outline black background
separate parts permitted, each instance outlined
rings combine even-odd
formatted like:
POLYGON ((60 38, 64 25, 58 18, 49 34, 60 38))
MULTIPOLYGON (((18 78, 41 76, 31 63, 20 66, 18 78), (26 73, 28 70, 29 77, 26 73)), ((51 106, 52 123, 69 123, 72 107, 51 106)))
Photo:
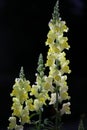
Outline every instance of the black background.
MULTIPOLYGON (((11 100, 10 93, 16 77, 18 77, 21 66, 23 65, 26 78, 30 80, 31 83, 34 83, 37 64, 38 57, 41 52, 45 58, 47 52, 47 49, 45 45, 45 43, 49 29, 48 27, 48 23, 52 17, 53 8, 56 2, 56 0, 41 0, 43 1, 37 0, 32 0, 34 1, 28 0, 23 1, 17 0, 0 0, 0 125, 7 125, 8 121, 7 123, 8 118, 11 113, 10 109, 11 105, 11 100)), ((86 34, 87 22, 86 18, 87 16, 86 11, 86 7, 87 5, 84 0, 69 0, 63 1, 65 0, 60 0, 60 6, 59 4, 60 14, 62 20, 66 21, 67 25, 69 28, 69 30, 67 34, 68 40, 71 47, 69 51, 67 53, 67 57, 70 61, 70 67, 72 71, 72 73, 68 76, 69 92, 69 93, 71 97, 71 111, 72 113, 69 118, 74 120, 80 117, 81 114, 87 114, 87 88, 87 63, 86 59, 87 53, 87 32, 86 34)))

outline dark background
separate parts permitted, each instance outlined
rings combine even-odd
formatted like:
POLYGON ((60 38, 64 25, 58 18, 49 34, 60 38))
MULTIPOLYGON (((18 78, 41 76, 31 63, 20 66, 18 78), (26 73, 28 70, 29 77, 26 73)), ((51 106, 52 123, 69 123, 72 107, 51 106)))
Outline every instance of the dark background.
MULTIPOLYGON (((38 57, 40 53, 43 53, 44 58, 46 55, 47 49, 45 45, 45 42, 47 38, 47 34, 49 30, 48 25, 48 23, 52 17, 53 8, 56 2, 56 0, 41 0, 43 1, 37 0, 32 0, 34 1, 28 0, 24 1, 16 0, 0 0, 0 125, 3 126, 8 124, 8 119, 11 113, 10 109, 11 105, 11 100, 10 93, 16 77, 18 77, 21 66, 23 65, 26 78, 30 80, 31 83, 34 83, 37 64, 38 57)), ((71 110, 72 114, 70 116, 69 115, 67 120, 74 120, 78 119, 83 113, 86 117, 87 111, 87 77, 87 63, 86 59, 87 53, 87 35, 86 31, 87 26, 87 22, 86 17, 87 19, 86 9, 87 3, 83 0, 60 0, 60 7, 59 5, 61 19, 65 21, 66 21, 67 25, 69 28, 69 30, 67 34, 68 40, 71 47, 69 51, 67 52, 67 56, 70 61, 70 68, 73 72, 68 76, 69 92, 69 93, 71 97, 71 110)))

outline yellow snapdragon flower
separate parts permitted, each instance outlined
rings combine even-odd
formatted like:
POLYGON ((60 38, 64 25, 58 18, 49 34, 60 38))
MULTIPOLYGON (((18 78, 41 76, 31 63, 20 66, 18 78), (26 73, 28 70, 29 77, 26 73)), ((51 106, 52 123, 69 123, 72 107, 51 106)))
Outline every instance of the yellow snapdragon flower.
POLYGON ((20 102, 18 98, 13 98, 13 104, 11 108, 13 111, 12 115, 20 117, 21 115, 22 109, 23 107, 20 102))
POLYGON ((49 91, 47 92, 51 91, 51 93, 54 89, 52 83, 53 83, 53 79, 54 78, 45 76, 44 79, 45 82, 42 83, 44 88, 44 90, 49 91))
POLYGON ((69 93, 65 91, 61 91, 59 95, 59 99, 58 97, 60 103, 61 102, 64 100, 69 100, 70 98, 69 94, 67 94, 69 93))
POLYGON ((20 120, 22 124, 29 123, 30 123, 29 110, 27 107, 24 107, 24 109, 22 111, 20 120))
POLYGON ((68 103, 63 103, 62 108, 60 111, 61 113, 61 115, 66 114, 71 114, 70 107, 71 103, 70 105, 70 102, 66 102, 68 103))
POLYGON ((36 85, 32 85, 31 91, 30 93, 31 97, 33 94, 36 98, 38 95, 38 86, 36 85))
POLYGON ((53 55, 51 51, 51 53, 49 52, 48 51, 47 61, 45 65, 45 66, 49 66, 49 67, 54 65, 55 63, 55 56, 53 52, 53 55))
POLYGON ((34 111, 34 108, 33 99, 31 98, 26 101, 26 105, 29 111, 34 111))
MULTIPOLYGON (((51 19, 48 25, 49 27, 49 31, 47 35, 47 40, 45 44, 45 45, 49 47, 48 48, 47 58, 45 66, 49 68, 49 73, 48 77, 51 77, 52 79, 52 85, 54 89, 54 91, 49 90, 51 93, 50 103, 48 104, 54 104, 54 108, 55 107, 55 105, 57 110, 62 112, 62 114, 67 113, 65 114, 70 113, 70 106, 69 108, 70 104, 69 103, 65 104, 64 105, 62 101, 66 100, 64 101, 70 100, 70 97, 68 93, 67 77, 66 73, 67 74, 71 73, 71 71, 69 67, 69 65, 70 61, 66 59, 66 56, 65 49, 68 50, 69 50, 70 46, 68 43, 68 38, 64 36, 64 33, 68 31, 69 28, 67 26, 65 21, 62 21, 60 17, 57 16, 59 16, 57 10, 58 12, 57 4, 59 3, 57 3, 54 9, 53 18, 54 19, 51 19), (63 105, 63 107, 61 111, 60 108, 57 107, 58 103, 63 105), (53 40, 50 40, 51 39, 53 40)), ((49 87, 49 84, 48 85, 49 87)))
POLYGON ((56 103, 56 93, 51 93, 51 96, 50 100, 49 105, 52 105, 56 103))
POLYGON ((16 123, 16 117, 9 117, 9 123, 10 121, 8 128, 8 130, 11 130, 15 129, 16 123))
POLYGON ((60 54, 60 46, 58 46, 54 44, 50 47, 51 51, 51 54, 53 52, 58 54, 59 52, 60 54))
POLYGON ((20 93, 19 94, 19 99, 22 105, 24 102, 25 101, 28 99, 28 93, 24 90, 26 89, 21 89, 20 93))
POLYGON ((40 108, 42 108, 42 103, 41 105, 38 99, 34 99, 34 109, 35 111, 39 111, 40 108))

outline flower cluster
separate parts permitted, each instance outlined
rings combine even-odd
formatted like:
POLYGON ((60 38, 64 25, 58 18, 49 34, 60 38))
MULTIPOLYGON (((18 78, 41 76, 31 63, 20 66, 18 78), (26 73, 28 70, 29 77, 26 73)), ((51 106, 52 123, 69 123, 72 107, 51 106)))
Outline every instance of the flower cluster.
POLYGON ((44 74, 44 71, 43 58, 42 54, 40 54, 38 64, 37 72, 36 77, 36 81, 34 85, 33 84, 31 90, 30 95, 31 95, 35 97, 34 102, 34 107, 36 111, 41 110, 43 107, 43 105, 46 105, 46 101, 49 100, 48 90, 51 89, 49 87, 51 87, 47 81, 46 82, 47 78, 44 74), (48 87, 46 87, 47 85, 48 87))
POLYGON ((70 61, 66 59, 66 55, 65 50, 69 50, 70 46, 68 43, 68 39, 65 35, 64 37, 64 33, 68 31, 68 27, 66 25, 65 21, 62 21, 59 15, 58 8, 58 1, 57 1, 55 6, 54 7, 53 18, 50 20, 49 25, 49 31, 47 35, 47 39, 45 43, 46 46, 48 46, 48 49, 46 63, 44 64, 43 60, 43 56, 41 53, 38 59, 38 64, 36 76, 36 80, 34 84, 32 85, 30 85, 30 81, 26 79, 23 71, 23 67, 21 67, 19 78, 16 78, 15 80, 15 84, 13 85, 13 89, 11 95, 13 103, 11 108, 13 112, 12 113, 11 117, 9 117, 9 124, 8 129, 11 130, 15 129, 16 130, 23 130, 23 127, 25 123, 31 124, 32 122, 32 117, 31 113, 33 112, 38 114, 39 116, 39 121, 37 129, 40 130, 41 130, 41 118, 42 120, 41 113, 43 112, 45 104, 46 105, 53 105, 54 108, 56 112, 56 130, 59 130, 58 121, 59 123, 59 115, 60 117, 64 114, 69 114, 71 113, 70 108, 70 101, 69 103, 70 97, 68 93, 67 74, 69 74, 71 71, 69 67, 69 63, 70 61), (48 67, 48 72, 49 73, 45 74, 45 69, 47 69, 48 67), (47 100, 48 102, 48 103, 46 102, 47 100))
POLYGON ((47 47, 48 46, 49 47, 47 55, 47 60, 45 66, 49 68, 49 72, 48 77, 53 79, 52 80, 53 91, 50 90, 51 94, 51 98, 50 99, 49 105, 53 105, 56 112, 56 130, 58 130, 59 129, 58 122, 60 122, 61 119, 60 119, 63 114, 71 114, 70 107, 70 101, 69 103, 70 97, 68 93, 67 75, 68 74, 70 74, 71 70, 70 71, 69 65, 70 61, 66 59, 66 54, 65 50, 69 50, 70 46, 68 43, 68 38, 65 36, 64 35, 68 30, 68 28, 65 21, 62 21, 59 15, 58 10, 58 0, 54 8, 53 18, 50 21, 48 25, 49 25, 49 31, 47 35, 47 39, 45 43, 47 47))
MULTIPOLYGON (((13 89, 11 95, 13 98, 12 97, 13 103, 13 104, 11 108, 13 111, 12 115, 9 119, 10 122, 9 125, 8 129, 12 130, 13 129, 18 130, 16 129, 20 130, 18 129, 23 129, 23 125, 26 123, 31 124, 31 119, 32 115, 30 115, 30 112, 37 112, 39 116, 39 114, 43 111, 43 105, 47 105, 46 102, 46 101, 50 99, 49 95, 48 93, 50 89, 51 91, 51 89, 52 80, 51 80, 45 75, 44 76, 44 71, 43 58, 42 54, 40 54, 38 62, 37 74, 36 75, 36 80, 35 84, 34 84, 31 86, 29 81, 27 80, 26 79, 24 75, 23 68, 22 66, 21 68, 19 78, 16 78, 15 80, 15 84, 13 85, 13 89), (51 81, 50 83, 49 81, 50 81, 51 81)), ((39 128, 37 129, 39 130, 39 128)))
POLYGON ((22 68, 21 66, 20 77, 15 79, 15 84, 13 85, 13 89, 11 95, 13 103, 13 104, 11 108, 12 112, 13 110, 12 115, 9 119, 10 122, 9 125, 8 129, 20 129, 20 128, 22 129, 24 124, 27 123, 31 122, 30 121, 29 113, 30 112, 28 111, 33 109, 32 101, 32 99, 29 99, 29 95, 28 94, 31 90, 30 82, 27 80, 25 78, 23 72, 24 74, 23 70, 23 66, 22 68), (32 107, 30 107, 31 105, 32 107))
MULTIPOLYGON (((67 90, 68 91, 67 79, 67 75, 66 74, 71 72, 71 70, 69 68, 69 60, 66 59, 66 55, 65 50, 66 48, 67 50, 71 47, 68 44, 68 38, 64 36, 64 32, 67 32, 68 31, 68 27, 66 25, 65 21, 62 21, 61 18, 58 17, 56 20, 52 19, 50 20, 49 25, 50 31, 48 33, 47 38, 46 45, 49 46, 48 52, 47 56, 46 67, 49 67, 49 76, 47 77, 52 78, 52 82, 54 85, 54 90, 51 94, 51 99, 50 104, 55 104, 56 102, 56 90, 58 90, 58 102, 61 103, 62 103, 62 101, 70 99, 70 95, 69 97, 67 90)), ((64 103, 62 108, 61 110, 61 114, 66 113, 66 114, 70 114, 70 110, 69 105, 70 107, 70 102, 66 103, 64 103)))

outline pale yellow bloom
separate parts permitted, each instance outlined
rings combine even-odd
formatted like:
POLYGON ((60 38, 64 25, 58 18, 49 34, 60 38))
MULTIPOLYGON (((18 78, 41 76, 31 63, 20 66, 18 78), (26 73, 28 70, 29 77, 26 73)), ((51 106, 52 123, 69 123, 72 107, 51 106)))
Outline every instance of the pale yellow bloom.
POLYGON ((59 59, 61 65, 65 63, 66 59, 65 55, 66 57, 66 53, 64 51, 62 52, 58 55, 58 59, 59 59))
POLYGON ((54 39, 53 39, 50 37, 49 37, 46 42, 46 45, 49 45, 54 43, 54 39))
POLYGON ((34 111, 33 99, 31 98, 26 101, 26 106, 27 106, 29 111, 34 111))
POLYGON ((56 102, 56 93, 51 93, 51 97, 50 100, 49 105, 55 104, 56 102))
POLYGON ((45 97, 39 97, 38 99, 40 103, 42 106, 45 105, 46 105, 45 100, 46 100, 45 97))
POLYGON ((8 130, 12 130, 15 129, 16 123, 16 117, 9 117, 9 123, 10 121, 9 125, 8 130))
POLYGON ((43 86, 44 88, 47 92, 50 91, 52 92, 54 89, 52 84, 53 80, 53 79, 54 78, 50 77, 45 76, 44 78, 45 82, 43 82, 43 86))
POLYGON ((29 111, 27 107, 26 107, 22 110, 21 119, 22 120, 20 120, 22 124, 29 123, 30 123, 29 111))
POLYGON ((19 93, 20 89, 18 85, 17 87, 13 87, 15 88, 13 89, 11 94, 9 95, 19 97, 19 93))
POLYGON ((61 102, 64 100, 69 100, 70 98, 70 97, 67 91, 61 91, 59 94, 59 98, 58 98, 60 103, 61 102))
POLYGON ((26 92, 32 91, 31 90, 31 85, 30 84, 26 84, 24 88, 26 92))
POLYGON ((53 40, 54 41, 56 37, 56 34, 51 30, 50 29, 47 35, 48 38, 52 38, 53 40))
POLYGON ((66 114, 71 114, 70 107, 70 102, 66 102, 68 103, 63 103, 62 108, 60 111, 61 113, 61 115, 66 114))
POLYGON ((61 75, 59 70, 57 69, 55 64, 48 69, 50 69, 49 73, 49 77, 52 77, 53 79, 55 78, 57 77, 54 77, 58 75, 60 78, 61 75))
MULTIPOLYGON (((63 75, 62 77, 61 75, 61 79, 59 83, 55 82, 57 83, 57 85, 61 86, 59 89, 60 91, 65 90, 67 91, 68 90, 67 81, 66 82, 67 78, 67 75, 63 75)), ((61 71, 60 70, 60 72, 61 72, 61 71)))
POLYGON ((60 52, 60 47, 55 45, 54 43, 50 48, 51 50, 51 54, 53 52, 59 54, 60 52))
POLYGON ((36 85, 32 85, 32 86, 31 90, 30 95, 34 95, 36 98, 38 95, 38 86, 36 85))
POLYGON ((71 70, 70 70, 68 65, 65 65, 61 67, 62 74, 63 73, 71 73, 71 70))
POLYGON ((15 98, 13 98, 13 104, 11 108, 13 111, 12 115, 20 117, 22 112, 22 107, 23 107, 20 103, 19 99, 15 98))
POLYGON ((55 59, 53 55, 48 55, 47 57, 47 61, 45 65, 50 67, 51 65, 52 67, 55 62, 55 59))
POLYGON ((34 108, 37 112, 42 106, 42 103, 41 105, 38 99, 34 99, 34 108))

